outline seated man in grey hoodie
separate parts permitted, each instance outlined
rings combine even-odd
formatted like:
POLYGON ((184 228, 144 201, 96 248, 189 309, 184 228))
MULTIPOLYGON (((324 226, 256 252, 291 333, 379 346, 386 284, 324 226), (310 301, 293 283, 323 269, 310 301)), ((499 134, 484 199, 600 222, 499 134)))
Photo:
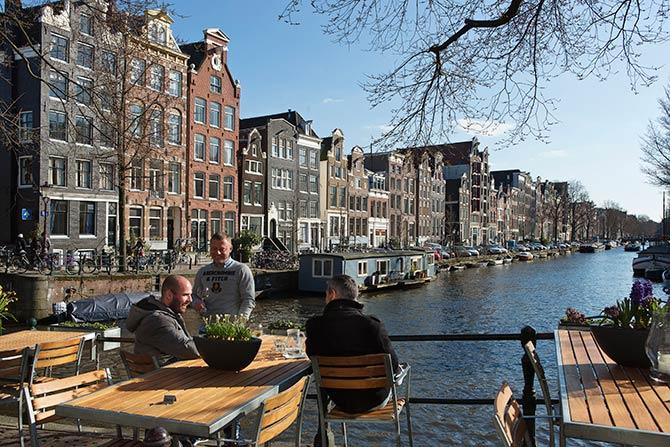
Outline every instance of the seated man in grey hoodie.
POLYGON ((133 305, 130 310, 126 324, 128 330, 135 334, 134 353, 139 354, 146 354, 156 357, 170 356, 174 359, 181 360, 198 358, 199 354, 192 338, 187 331, 182 315, 192 301, 192 287, 189 281, 185 277, 177 275, 168 275, 162 284, 160 300, 153 296, 148 297, 133 305))

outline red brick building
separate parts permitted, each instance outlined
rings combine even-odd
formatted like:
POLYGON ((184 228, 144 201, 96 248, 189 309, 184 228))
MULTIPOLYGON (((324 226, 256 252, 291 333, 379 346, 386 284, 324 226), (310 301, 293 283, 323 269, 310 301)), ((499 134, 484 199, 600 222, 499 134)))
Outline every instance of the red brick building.
POLYGON ((234 236, 238 231, 238 192, 237 164, 239 145, 239 111, 240 87, 233 77, 227 64, 228 37, 217 28, 205 29, 203 41, 182 45, 181 50, 190 56, 188 75, 188 104, 186 210, 190 236, 195 239, 195 246, 204 250, 211 235, 218 232, 234 236))

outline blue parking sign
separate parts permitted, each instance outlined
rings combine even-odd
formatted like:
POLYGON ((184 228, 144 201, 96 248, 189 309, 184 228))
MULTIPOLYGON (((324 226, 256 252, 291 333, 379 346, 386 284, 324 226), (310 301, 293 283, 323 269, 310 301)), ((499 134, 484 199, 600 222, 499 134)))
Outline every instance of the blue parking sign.
POLYGON ((29 221, 33 220, 33 213, 32 209, 26 208, 22 208, 21 213, 21 219, 24 221, 29 221))

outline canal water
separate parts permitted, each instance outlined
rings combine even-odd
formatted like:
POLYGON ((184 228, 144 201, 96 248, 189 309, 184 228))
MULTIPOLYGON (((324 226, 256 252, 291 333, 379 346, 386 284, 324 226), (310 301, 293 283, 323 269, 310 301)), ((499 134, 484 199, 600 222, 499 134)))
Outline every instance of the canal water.
MULTIPOLYGON (((390 291, 374 294, 365 294, 360 297, 366 312, 378 316, 391 334, 515 333, 527 324, 542 332, 553 331, 567 307, 574 307, 589 315, 597 315, 602 308, 628 295, 633 281, 631 263, 635 254, 617 248, 592 254, 575 254, 530 262, 439 273, 437 280, 419 289, 390 291)), ((520 398, 523 383, 520 360, 524 351, 518 342, 459 342, 396 342, 394 346, 401 360, 412 364, 412 395, 416 397, 457 398, 492 398, 503 380, 507 380, 520 398)), ((412 412, 415 446, 469 446, 498 445, 492 421, 492 410, 489 406, 433 405, 413 405, 412 412)), ((266 324, 280 317, 302 321, 322 311, 323 299, 319 297, 297 297, 293 298, 259 300, 253 318, 266 324)), ((348 427, 352 445, 392 445, 390 436, 380 434, 385 429, 382 424, 379 429, 348 427)), ((539 341, 537 350, 545 367, 552 392, 557 396, 556 363, 553 341, 539 341)), ((546 445, 547 437, 546 424, 538 422, 538 442, 546 445)), ((313 435, 314 418, 309 416, 304 436, 310 440, 313 435)), ((589 446, 598 444, 570 440, 569 446, 589 446)), ((655 296, 666 297, 659 285, 655 285, 655 296)))

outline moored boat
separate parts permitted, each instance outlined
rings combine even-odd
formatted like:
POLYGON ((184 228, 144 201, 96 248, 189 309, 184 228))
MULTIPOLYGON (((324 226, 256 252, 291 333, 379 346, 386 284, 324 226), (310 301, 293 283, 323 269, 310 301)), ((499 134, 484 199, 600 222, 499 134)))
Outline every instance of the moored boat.
POLYGON ((641 246, 636 240, 635 242, 631 242, 627 243, 624 247, 624 251, 633 252, 637 252, 641 250, 641 246))
POLYGON ((518 253, 517 252, 516 258, 520 261, 529 261, 533 260, 534 257, 532 253, 523 251, 518 253))
POLYGON ((488 263, 489 266, 502 265, 503 263, 503 259, 493 259, 495 260, 490 260, 488 263))
POLYGON ((639 252, 637 257, 632 260, 632 267, 635 276, 644 276, 647 269, 661 268, 664 269, 670 268, 670 244, 660 244, 651 246, 646 249, 639 252))

